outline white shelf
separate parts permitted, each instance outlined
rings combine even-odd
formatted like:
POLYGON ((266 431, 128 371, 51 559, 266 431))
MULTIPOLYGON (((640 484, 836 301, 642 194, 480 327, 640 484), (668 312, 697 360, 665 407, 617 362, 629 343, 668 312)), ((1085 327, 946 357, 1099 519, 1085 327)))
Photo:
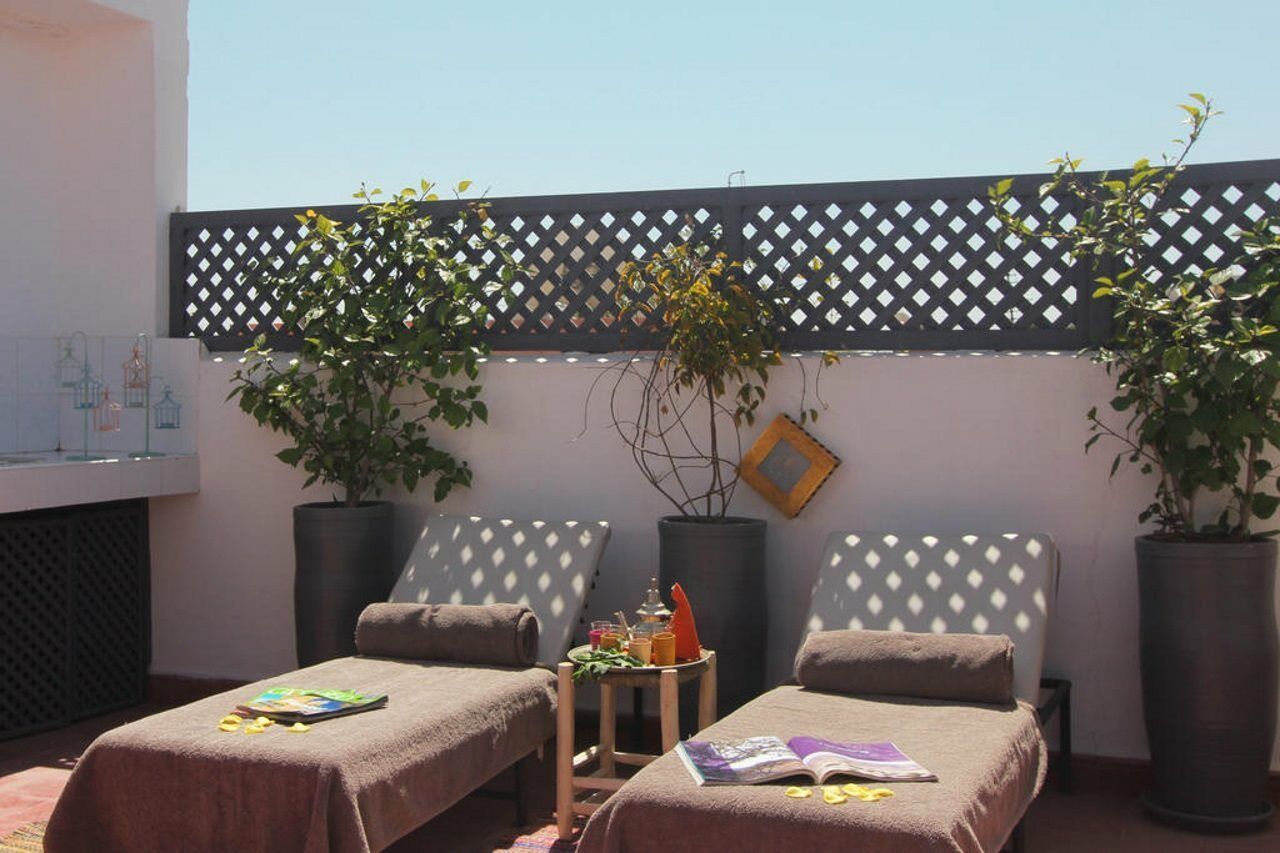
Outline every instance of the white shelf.
POLYGON ((0 514, 72 505, 199 492, 200 475, 199 457, 195 454, 177 454, 141 459, 119 454, 104 453, 100 461, 72 461, 67 458, 74 453, 0 454, 0 514), (23 462, 5 462, 19 459, 23 462))

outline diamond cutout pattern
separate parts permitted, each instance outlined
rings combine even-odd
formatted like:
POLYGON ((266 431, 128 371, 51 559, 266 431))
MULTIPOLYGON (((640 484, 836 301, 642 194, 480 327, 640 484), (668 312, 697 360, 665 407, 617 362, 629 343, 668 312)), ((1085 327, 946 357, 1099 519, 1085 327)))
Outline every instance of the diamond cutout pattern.
MULTIPOLYGON (((622 346, 613 305, 619 266, 684 239, 712 241, 743 265, 744 280, 754 288, 784 293, 789 299, 783 318, 787 345, 802 348, 871 346, 896 349, 1055 348, 1083 345, 1103 335, 1106 306, 1091 305, 1092 273, 1071 260, 1063 246, 1014 240, 1002 234, 987 205, 988 177, 911 182, 881 182, 764 188, 497 199, 490 209, 492 227, 511 238, 511 250, 526 271, 517 277, 508 296, 491 300, 493 319, 485 336, 495 349, 615 350, 622 346)), ((171 335, 202 337, 212 349, 238 350, 264 331, 287 349, 287 338, 273 294, 254 288, 253 263, 288 256, 301 232, 291 212, 246 210, 211 213, 182 213, 171 216, 171 335)), ((1158 212, 1146 259, 1152 279, 1213 266, 1234 253, 1232 234, 1266 214, 1280 196, 1279 161, 1190 167, 1183 173, 1175 207, 1158 212)), ((1073 222, 1079 206, 1072 198, 1036 196, 1037 180, 1022 179, 1010 204, 1032 223, 1073 222)), ((448 220, 457 203, 438 202, 437 220, 448 220)), ((325 211, 344 222, 357 216, 353 207, 325 211)), ((464 248, 462 254, 481 266, 494 261, 464 248)), ((371 264, 358 272, 369 280, 382 272, 371 264)))
POLYGON ((149 643, 145 601, 146 573, 144 542, 145 504, 132 504, 113 507, 47 512, 0 521, 0 647, 6 652, 0 656, 0 737, 41 729, 142 701, 149 643))

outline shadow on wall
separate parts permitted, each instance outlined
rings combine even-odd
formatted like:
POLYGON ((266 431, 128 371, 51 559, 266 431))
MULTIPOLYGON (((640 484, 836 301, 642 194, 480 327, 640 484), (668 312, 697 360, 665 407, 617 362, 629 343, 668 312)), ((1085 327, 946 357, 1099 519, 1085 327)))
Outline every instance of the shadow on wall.
POLYGON ((562 660, 585 608, 586 596, 593 585, 599 562, 611 534, 607 522, 535 521, 438 516, 427 520, 408 558, 389 600, 398 602, 470 604, 516 603, 529 606, 539 618, 540 633, 538 661, 551 663, 562 660))

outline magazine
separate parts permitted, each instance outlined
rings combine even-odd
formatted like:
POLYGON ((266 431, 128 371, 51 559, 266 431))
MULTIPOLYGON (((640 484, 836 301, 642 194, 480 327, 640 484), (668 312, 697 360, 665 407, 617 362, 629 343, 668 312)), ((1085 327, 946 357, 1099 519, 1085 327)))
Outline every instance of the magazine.
POLYGON ((812 737, 798 736, 784 742, 778 737, 763 736, 734 741, 680 741, 675 749, 699 786, 755 784, 795 776, 809 776, 818 784, 824 784, 831 776, 844 775, 878 781, 935 781, 937 777, 904 754, 891 742, 859 743, 840 743, 812 737))
POLYGON ((237 710, 251 716, 264 716, 275 720, 291 722, 301 721, 312 722, 338 716, 370 710, 384 706, 388 700, 386 695, 367 695, 348 690, 304 689, 281 687, 271 687, 248 702, 237 706, 237 710))

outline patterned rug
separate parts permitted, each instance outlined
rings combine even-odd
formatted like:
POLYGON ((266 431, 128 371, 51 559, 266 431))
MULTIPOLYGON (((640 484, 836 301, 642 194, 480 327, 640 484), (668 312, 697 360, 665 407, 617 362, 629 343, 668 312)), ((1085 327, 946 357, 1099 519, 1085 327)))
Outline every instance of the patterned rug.
MULTIPOLYGON (((558 838, 558 831, 555 823, 537 827, 527 827, 516 834, 503 837, 495 845, 493 853, 531 853, 531 851, 553 851, 553 853, 571 853, 577 849, 576 841, 561 842, 558 838)), ((580 830, 582 821, 575 828, 580 830)))
MULTIPOLYGON (((43 838, 46 822, 38 821, 23 826, 0 839, 0 853, 43 853, 43 838)), ((532 848, 536 849, 554 849, 552 848, 532 848)))
MULTIPOLYGON (((503 837, 495 843, 494 853, 535 853, 539 851, 550 851, 554 853, 573 853, 576 849, 576 841, 559 842, 557 826, 554 822, 543 826, 527 827, 516 834, 503 837)), ((43 853, 43 838, 46 822, 38 821, 23 826, 0 839, 0 853, 43 853)))

